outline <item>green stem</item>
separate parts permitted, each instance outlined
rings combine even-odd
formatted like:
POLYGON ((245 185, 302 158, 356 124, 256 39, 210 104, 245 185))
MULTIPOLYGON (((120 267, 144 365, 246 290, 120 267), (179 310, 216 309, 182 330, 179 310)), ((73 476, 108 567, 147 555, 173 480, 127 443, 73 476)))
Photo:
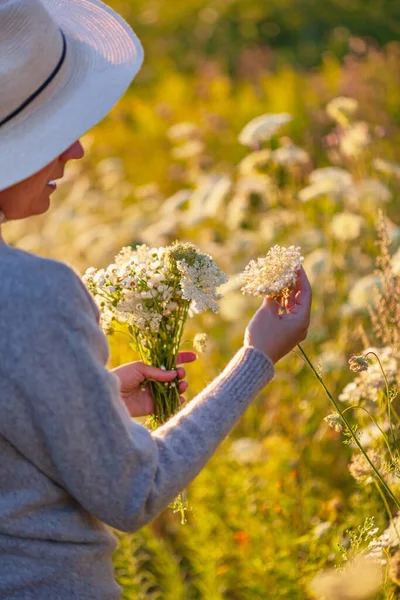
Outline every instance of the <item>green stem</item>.
POLYGON ((392 523, 399 541, 400 544, 400 535, 395 521, 385 496, 379 484, 375 479, 374 483, 381 497, 384 504, 391 523, 392 523))
POLYGON ((297 345, 307 362, 324 389, 328 397, 346 425, 351 436, 378 478, 382 486, 395 503, 400 510, 400 503, 390 488, 384 480, 382 476, 370 459, 357 437, 354 433, 350 424, 336 400, 332 396, 326 386, 322 378, 318 373, 302 348, 300 344, 297 345))
POLYGON ((388 412, 389 426, 392 437, 392 440, 394 444, 395 442, 395 437, 392 424, 391 413, 392 409, 390 400, 389 383, 381 362, 378 356, 375 352, 371 351, 364 355, 366 357, 370 354, 374 355, 376 358, 378 362, 385 381, 386 388, 387 406, 388 412))
POLYGON ((345 414, 347 411, 352 410, 360 409, 367 413, 368 415, 376 426, 380 431, 381 432, 389 452, 391 459, 394 460, 394 457, 391 450, 389 442, 386 435, 369 411, 364 407, 360 406, 350 406, 345 409, 342 414, 345 414))

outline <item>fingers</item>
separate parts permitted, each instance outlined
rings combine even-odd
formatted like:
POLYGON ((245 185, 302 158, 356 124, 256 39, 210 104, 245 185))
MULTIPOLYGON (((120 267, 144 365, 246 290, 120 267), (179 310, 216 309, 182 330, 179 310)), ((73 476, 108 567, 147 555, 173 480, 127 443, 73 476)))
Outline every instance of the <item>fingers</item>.
POLYGON ((268 296, 264 298, 261 308, 266 309, 273 314, 278 315, 280 306, 279 302, 275 299, 268 296))
POLYGON ((182 394, 186 391, 188 387, 188 383, 185 381, 181 381, 178 385, 178 390, 180 394, 182 394))
POLYGON ((137 363, 140 364, 140 371, 144 379, 151 379, 162 382, 167 382, 171 381, 177 377, 177 370, 171 371, 163 370, 159 368, 141 363, 137 363))
POLYGON ((296 288, 295 303, 298 305, 304 305, 307 309, 307 307, 311 307, 312 293, 311 285, 303 268, 298 271, 298 276, 296 284, 296 288))
POLYGON ((197 355, 193 352, 189 351, 182 351, 184 352, 179 352, 177 356, 177 364, 189 363, 194 361, 197 359, 197 355))
POLYGON ((178 367, 177 370, 177 375, 180 380, 185 378, 186 374, 186 372, 184 368, 182 367, 178 367))

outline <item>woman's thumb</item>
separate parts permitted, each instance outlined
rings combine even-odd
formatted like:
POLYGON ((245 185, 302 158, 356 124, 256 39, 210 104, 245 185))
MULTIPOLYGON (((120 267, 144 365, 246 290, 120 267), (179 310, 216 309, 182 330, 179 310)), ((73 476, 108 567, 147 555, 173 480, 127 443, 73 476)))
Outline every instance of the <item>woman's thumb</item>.
POLYGON ((170 371, 159 368, 142 363, 140 369, 141 372, 145 379, 151 379, 162 382, 167 382, 171 381, 176 378, 177 374, 177 370, 170 371))

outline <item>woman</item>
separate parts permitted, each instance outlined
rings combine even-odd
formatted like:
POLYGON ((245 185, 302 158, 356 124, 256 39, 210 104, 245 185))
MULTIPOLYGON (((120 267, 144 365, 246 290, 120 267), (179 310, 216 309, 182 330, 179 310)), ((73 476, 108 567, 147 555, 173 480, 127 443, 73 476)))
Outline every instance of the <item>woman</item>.
MULTIPOLYGON (((183 367, 170 373, 138 363, 126 364, 110 373, 105 367, 109 356, 107 341, 99 327, 99 311, 80 279, 67 265, 18 250, 0 241, 0 598, 10 600, 120 599, 121 590, 114 580, 112 555, 118 543, 106 525, 131 533, 149 522, 198 474, 257 394, 273 378, 274 364, 307 335, 312 294, 305 274, 300 270, 294 304, 289 314, 280 317, 273 302, 266 299, 249 324, 242 347, 221 374, 181 412, 153 434, 130 418, 152 411, 151 397, 139 390, 146 377, 166 381, 179 377, 181 394, 187 388, 183 367)), ((97 0, 1 0, 0 5, 0 207, 3 220, 22 219, 48 210, 51 195, 69 160, 82 158, 83 150, 78 138, 106 115, 133 79, 142 61, 142 49, 134 33, 118 15, 97 0)), ((181 363, 195 360, 193 353, 181 353, 181 363)))

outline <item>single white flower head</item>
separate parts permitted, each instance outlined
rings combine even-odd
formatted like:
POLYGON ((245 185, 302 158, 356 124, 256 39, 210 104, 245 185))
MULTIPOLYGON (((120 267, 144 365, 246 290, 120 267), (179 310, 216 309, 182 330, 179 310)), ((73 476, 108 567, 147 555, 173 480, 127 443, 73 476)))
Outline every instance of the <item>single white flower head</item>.
POLYGON ((297 273, 305 259, 301 256, 299 247, 291 246, 287 248, 276 245, 270 249, 265 257, 250 261, 241 275, 241 277, 246 283, 241 289, 242 293, 251 295, 260 296, 280 297, 289 295, 295 284, 297 277, 297 273))
POLYGON ((193 340, 193 346, 196 351, 200 353, 205 353, 207 348, 207 344, 208 338, 207 334, 203 333, 198 333, 200 334, 196 334, 193 340))
POLYGON ((324 418, 324 421, 332 428, 337 432, 339 433, 343 431, 343 421, 339 413, 335 412, 331 414, 324 418))
POLYGON ((309 179, 311 183, 318 183, 322 181, 329 181, 336 184, 337 186, 347 188, 351 186, 354 182, 352 175, 346 170, 342 168, 338 167, 324 167, 313 170, 310 175, 309 179))
POLYGON ((348 361, 350 368, 353 372, 360 372, 367 371, 369 367, 369 362, 367 358, 365 356, 361 355, 353 355, 348 361))
POLYGON ((340 149, 343 154, 349 157, 357 157, 371 144, 372 140, 369 130, 368 124, 364 122, 357 122, 346 129, 340 139, 340 149))
POLYGON ((400 164, 384 160, 385 159, 377 158, 373 160, 373 167, 378 171, 390 176, 394 176, 400 179, 400 164))
POLYGON ((291 121, 293 117, 288 113, 279 113, 277 114, 267 114, 259 116, 250 121, 242 130, 239 135, 239 142, 244 145, 251 147, 258 147, 262 141, 267 141, 274 135, 275 135, 280 128, 291 121))
POLYGON ((199 139, 202 134, 200 128, 195 123, 189 122, 182 122, 171 126, 167 132, 169 139, 174 142, 186 141, 190 140, 199 139))
POLYGON ((346 125, 356 113, 359 106, 357 100, 347 97, 337 97, 330 101, 326 107, 326 113, 334 120, 339 124, 346 125))
POLYGON ((310 162, 310 158, 307 152, 303 149, 293 144, 289 144, 276 149, 272 154, 272 160, 277 164, 284 167, 289 168, 295 166, 299 166, 306 165, 310 162))
MULTIPOLYGON (((372 482, 375 475, 374 471, 364 455, 361 452, 352 456, 352 460, 349 466, 350 474, 360 483, 368 483, 372 482)), ((386 465, 385 458, 382 452, 377 450, 370 450, 368 453, 368 457, 377 469, 384 475, 386 474, 388 470, 386 465)))
POLYGON ((341 241, 353 241, 359 238, 363 231, 365 224, 365 220, 362 216, 347 212, 342 212, 333 216, 331 220, 331 231, 334 238, 341 241))

